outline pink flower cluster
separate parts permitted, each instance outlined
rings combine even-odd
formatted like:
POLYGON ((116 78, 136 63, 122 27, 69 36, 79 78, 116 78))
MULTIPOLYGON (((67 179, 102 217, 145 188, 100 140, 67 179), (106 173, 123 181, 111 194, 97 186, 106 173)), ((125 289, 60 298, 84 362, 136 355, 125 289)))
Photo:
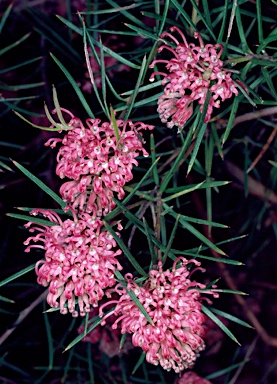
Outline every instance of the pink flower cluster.
POLYGON ((68 219, 64 221, 54 212, 47 210, 41 210, 37 209, 30 212, 34 215, 40 213, 54 224, 53 226, 37 225, 30 221, 25 226, 31 232, 38 231, 38 234, 27 239, 24 244, 28 246, 25 251, 29 252, 31 248, 37 248, 45 250, 45 260, 41 260, 37 262, 35 270, 38 277, 37 282, 45 287, 49 285, 49 292, 47 296, 47 301, 50 306, 55 308, 59 307, 62 314, 70 313, 75 317, 79 315, 76 307, 78 303, 80 315, 83 316, 91 310, 91 307, 95 307, 102 298, 107 287, 112 287, 116 282, 114 275, 116 269, 120 270, 123 269, 115 257, 121 254, 121 250, 114 251, 113 249, 117 244, 109 232, 105 230, 101 230, 102 226, 102 220, 92 218, 88 213, 81 214, 79 220, 75 215, 74 220, 68 219), (35 243, 39 241, 41 244, 36 244, 28 245, 31 241, 35 243))
POLYGON ((115 208, 115 204, 112 199, 115 192, 120 200, 126 195, 122 187, 133 178, 132 171, 133 165, 138 165, 136 158, 141 153, 145 156, 149 156, 143 147, 142 135, 139 131, 143 129, 153 129, 155 126, 147 125, 141 122, 133 123, 129 120, 125 121, 121 120, 117 120, 118 137, 112 124, 107 122, 101 124, 100 119, 86 119, 86 128, 80 119, 76 118, 69 111, 63 110, 70 114, 71 118, 68 126, 73 127, 66 134, 63 139, 57 138, 53 138, 47 141, 46 145, 55 147, 58 142, 62 142, 62 146, 58 152, 57 159, 58 164, 56 170, 57 175, 61 178, 67 177, 73 180, 64 183, 60 189, 60 193, 64 200, 74 208, 88 213, 92 213, 93 216, 100 216, 105 215, 115 208))
POLYGON ((149 66, 153 68, 155 64, 160 63, 166 64, 166 68, 169 72, 155 72, 150 76, 150 81, 154 81, 154 76, 159 75, 164 77, 162 84, 165 85, 164 92, 158 101, 158 111, 162 122, 167 123, 167 127, 171 128, 176 125, 180 131, 186 122, 191 116, 193 112, 193 102, 196 101, 200 106, 202 112, 208 90, 211 92, 211 96, 204 121, 209 122, 214 108, 220 108, 220 102, 238 94, 236 83, 232 80, 230 72, 223 68, 223 63, 220 59, 223 49, 222 44, 208 44, 204 45, 202 38, 198 32, 193 35, 198 38, 200 46, 193 44, 188 44, 185 37, 179 28, 175 26, 169 29, 173 32, 177 30, 184 41, 180 43, 172 34, 165 32, 161 35, 161 38, 168 37, 177 44, 175 49, 163 44, 158 51, 166 49, 173 53, 174 57, 169 60, 156 60, 149 66))
POLYGON ((181 378, 178 379, 175 384, 212 384, 211 382, 205 379, 198 376, 195 372, 190 371, 183 374, 181 378))
MULTIPOLYGON (((141 347, 146 354, 146 360, 150 363, 156 365, 160 364, 165 370, 173 370, 178 373, 186 368, 192 367, 198 355, 205 347, 203 339, 204 333, 203 323, 206 317, 201 313, 200 293, 199 288, 216 296, 212 291, 206 289, 205 285, 190 280, 190 273, 186 265, 193 263, 199 267, 199 262, 195 260, 189 260, 182 257, 175 260, 172 270, 163 271, 161 261, 159 261, 158 270, 150 270, 149 278, 142 287, 135 282, 131 274, 124 275, 127 282, 127 289, 118 284, 114 289, 120 296, 119 300, 112 300, 100 307, 99 316, 103 318, 102 325, 110 315, 119 316, 112 326, 115 330, 120 322, 121 333, 132 333, 132 345, 141 347), (148 314, 152 321, 150 324, 128 293, 131 289, 148 314), (109 304, 116 304, 115 309, 105 316, 103 310, 109 304), (177 267, 181 261, 181 267, 177 267)), ((108 298, 111 290, 106 293, 108 298)))

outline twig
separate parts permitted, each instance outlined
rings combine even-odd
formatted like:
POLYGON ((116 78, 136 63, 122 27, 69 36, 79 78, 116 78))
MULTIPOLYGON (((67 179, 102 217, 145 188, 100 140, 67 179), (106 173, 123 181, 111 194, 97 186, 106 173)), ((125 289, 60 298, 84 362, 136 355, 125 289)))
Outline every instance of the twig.
POLYGON ((247 174, 248 173, 253 169, 263 156, 265 152, 266 152, 269 147, 271 143, 274 139, 276 135, 277 131, 277 124, 274 128, 273 132, 270 135, 268 139, 262 149, 258 156, 255 159, 247 170, 247 174))
MULTIPOLYGON (((264 201, 265 200, 272 204, 276 205, 277 203, 277 196, 273 191, 268 189, 261 183, 252 177, 248 175, 248 187, 249 193, 259 198, 264 201)), ((238 167, 236 165, 229 161, 225 161, 226 168, 228 172, 238 180, 239 180, 242 185, 244 184, 245 177, 245 173, 238 167)))
POLYGON ((248 113, 238 116, 234 119, 233 126, 234 128, 234 126, 243 122, 260 118, 266 116, 277 114, 277 106, 272 107, 266 108, 263 109, 248 113))
POLYGON ((36 306, 46 298, 48 291, 49 290, 46 290, 35 300, 26 308, 20 312, 18 317, 17 319, 11 327, 7 330, 4 333, 0 338, 0 345, 9 337, 18 326, 29 314, 36 306))
POLYGON ((228 384, 234 384, 236 383, 239 376, 247 361, 249 361, 251 355, 256 345, 258 338, 258 336, 256 336, 248 349, 247 353, 246 354, 244 359, 245 363, 241 365, 240 366, 231 380, 230 380, 228 384))

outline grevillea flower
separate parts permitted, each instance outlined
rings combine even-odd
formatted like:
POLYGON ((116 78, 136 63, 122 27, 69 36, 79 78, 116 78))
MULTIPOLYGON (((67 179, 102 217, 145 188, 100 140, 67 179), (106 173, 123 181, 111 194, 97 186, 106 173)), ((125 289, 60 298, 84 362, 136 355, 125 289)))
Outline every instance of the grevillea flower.
POLYGON ((101 124, 101 119, 86 119, 86 128, 80 120, 73 116, 69 111, 62 109, 70 115, 71 119, 67 126, 72 127, 66 134, 63 139, 57 138, 53 138, 47 141, 46 145, 53 147, 59 142, 63 143, 57 155, 57 162, 56 173, 61 178, 67 177, 73 180, 63 184, 60 189, 60 193, 65 201, 71 204, 74 209, 79 208, 80 211, 91 213, 95 216, 100 216, 108 214, 111 210, 115 208, 115 204, 112 199, 115 192, 120 200, 126 195, 122 187, 133 178, 132 171, 133 165, 138 165, 136 158, 141 153, 145 156, 149 155, 143 147, 142 135, 139 131, 143 129, 153 129, 155 126, 147 125, 141 122, 133 123, 129 120, 125 121, 121 120, 117 120, 118 138, 112 123, 105 122, 101 124))
POLYGON ((190 371, 185 373, 176 381, 176 383, 174 384, 212 384, 211 382, 197 375, 195 372, 190 371))
MULTIPOLYGON (((187 268, 187 264, 194 264, 199 267, 200 263, 195 260, 189 260, 181 257, 175 260, 172 270, 163 271, 161 261, 159 262, 158 269, 149 271, 149 278, 141 288, 134 280, 131 274, 126 274, 127 290, 120 285, 115 286, 115 290, 121 297, 117 300, 112 300, 99 308, 99 316, 103 318, 102 325, 110 315, 119 316, 112 326, 113 330, 120 324, 122 334, 127 332, 132 334, 132 341, 134 346, 140 346, 146 354, 146 360, 155 365, 159 364, 166 370, 174 369, 177 373, 186 368, 192 367, 198 355, 205 347, 203 339, 204 333, 203 323, 206 317, 201 313, 200 293, 199 289, 216 296, 212 291, 206 289, 205 285, 190 280, 190 273, 187 268), (128 294, 128 290, 132 290, 151 318, 152 323, 149 322, 128 294), (104 316, 103 309, 110 304, 116 304, 115 309, 104 316), (177 267, 181 260, 181 267, 177 267)), ((112 290, 108 290, 107 297, 112 290)))
POLYGON ((102 228, 102 220, 94 219, 86 213, 82 214, 79 219, 73 214, 74 220, 68 219, 64 221, 53 211, 36 209, 30 213, 36 215, 40 213, 54 224, 53 226, 41 225, 30 221, 25 226, 30 232, 39 231, 36 235, 28 238, 24 243, 27 247, 25 252, 29 252, 32 247, 45 250, 45 259, 38 261, 35 268, 38 283, 49 288, 47 299, 48 304, 54 308, 59 308, 62 314, 70 313, 75 317, 79 315, 83 316, 91 310, 91 306, 96 307, 103 296, 105 288, 114 286, 116 282, 114 275, 116 269, 123 269, 115 257, 121 254, 121 250, 112 250, 117 244, 110 233, 102 228), (39 242, 43 244, 28 244, 39 242), (80 307, 77 311, 76 304, 80 307))
POLYGON ((168 37, 176 43, 176 48, 174 49, 166 45, 162 45, 157 52, 161 52, 164 48, 168 50, 175 56, 169 60, 156 60, 149 66, 153 68, 155 64, 159 63, 166 64, 166 68, 169 72, 155 72, 150 76, 150 81, 154 81, 154 76, 159 75, 164 77, 162 84, 165 85, 164 94, 158 99, 158 111, 162 122, 167 123, 167 127, 171 128, 176 125, 180 131, 186 122, 191 116, 193 112, 193 102, 196 101, 200 106, 200 111, 202 111, 209 88, 211 95, 204 121, 207 122, 211 119, 213 108, 219 108, 220 102, 232 97, 234 95, 238 95, 237 84, 231 79, 231 73, 227 70, 223 68, 223 63, 220 59, 223 49, 221 44, 204 44, 200 35, 197 31, 193 37, 198 38, 200 46, 193 44, 188 44, 185 37, 179 28, 174 26, 169 30, 173 31, 177 30, 184 41, 180 43, 172 34, 165 32, 161 35, 161 38, 168 37))

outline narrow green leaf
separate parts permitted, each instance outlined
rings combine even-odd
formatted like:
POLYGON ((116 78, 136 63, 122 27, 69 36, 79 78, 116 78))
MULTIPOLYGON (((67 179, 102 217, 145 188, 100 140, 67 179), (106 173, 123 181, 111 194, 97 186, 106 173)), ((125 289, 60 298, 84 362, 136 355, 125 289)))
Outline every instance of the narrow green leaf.
MULTIPOLYGON (((131 193, 123 200, 121 204, 124 205, 126 205, 129 200, 133 197, 136 192, 141 186, 151 173, 152 173, 153 169, 160 158, 157 158, 156 162, 153 164, 151 166, 144 175, 141 179, 136 185, 133 189, 131 193)), ((120 210, 119 208, 115 208, 111 213, 106 216, 105 215, 105 220, 108 221, 110 220, 120 212, 120 210)))
POLYGON ((205 314, 213 321, 217 324, 219 328, 221 328, 223 332, 227 334, 233 341, 240 345, 240 344, 236 338, 230 330, 214 315, 212 311, 202 304, 201 311, 205 314))
POLYGON ((127 120, 129 117, 133 108, 137 94, 138 94, 138 90, 145 72, 147 70, 146 65, 146 56, 144 56, 142 62, 140 70, 134 90, 132 94, 129 98, 129 99, 131 98, 128 109, 124 117, 124 120, 127 120))
POLYGON ((254 329, 251 325, 234 316, 220 310, 213 308, 210 307, 210 310, 214 313, 223 317, 229 320, 245 327, 254 329))
POLYGON ((250 359, 246 359, 238 363, 234 364, 231 365, 231 366, 213 373, 206 376, 205 379, 210 380, 210 379, 214 379, 221 376, 226 374, 227 373, 244 365, 248 362, 250 361, 250 359))
POLYGON ((38 83, 23 84, 17 85, 7 85, 1 84, 1 90, 8 90, 16 92, 17 91, 21 90, 34 88, 39 87, 45 85, 45 83, 44 82, 40 82, 38 83))
POLYGON ((95 384, 95 377, 93 367, 92 350, 92 345, 91 343, 87 343, 87 360, 88 364, 89 380, 90 380, 89 383, 91 384, 95 384))
MULTIPOLYGON (((52 89, 53 95, 53 99, 56 112, 59 120, 63 127, 70 129, 71 127, 68 126, 63 117, 60 106, 58 99, 57 93, 55 88, 53 85, 52 89)), ((57 126, 57 124, 54 120, 53 124, 57 126)), ((46 105, 45 106, 46 108, 46 105)), ((51 118, 52 120, 52 117, 51 118)))
POLYGON ((51 53, 50 54, 51 56, 56 63, 65 75, 75 91, 81 103, 88 114, 90 118, 95 118, 94 115, 85 99, 82 92, 77 84, 71 75, 59 60, 51 53))
POLYGON ((134 374, 140 366, 144 360, 146 355, 146 353, 144 352, 142 353, 141 354, 141 355, 132 372, 132 374, 134 374))
POLYGON ((187 13, 186 13, 184 9, 179 3, 177 0, 171 0, 171 2, 176 8, 184 18, 189 25, 191 26, 194 31, 197 31, 197 27, 195 25, 191 20, 191 19, 187 13))
POLYGON ((223 36, 226 29, 226 24, 228 12, 229 0, 225 0, 225 2, 224 6, 221 11, 223 15, 222 23, 221 26, 219 34, 218 33, 217 43, 219 43, 219 44, 223 42, 223 36))
POLYGON ((153 175, 154 181, 157 187, 159 184, 159 177, 157 167, 157 163, 155 163, 156 159, 156 154, 155 145, 154 136, 152 133, 150 136, 150 150, 152 162, 152 164, 156 164, 156 165, 153 169, 153 175))
POLYGON ((222 143, 223 145, 226 141, 229 135, 232 128, 233 124, 235 118, 239 103, 239 97, 235 97, 233 102, 232 109, 230 115, 230 117, 227 124, 226 129, 223 135, 222 139, 222 143))
POLYGON ((119 208, 121 209, 123 213, 132 223, 133 224, 138 227, 141 226, 142 226, 142 222, 126 208, 126 206, 121 203, 116 199, 114 197, 114 200, 119 208))
POLYGON ((219 154, 222 160, 224 157, 224 156, 220 141, 216 127, 216 126, 212 121, 211 126, 211 134, 215 142, 215 144, 217 148, 219 154))
POLYGON ((120 7, 115 1, 111 0, 106 0, 108 4, 109 4, 114 8, 116 8, 120 10, 120 14, 121 13, 127 18, 133 22, 134 22, 138 25, 145 29, 146 27, 146 26, 142 21, 137 18, 132 14, 125 10, 120 7))
POLYGON ((179 167, 181 159, 183 159, 186 151, 191 143, 192 134, 193 134, 194 127, 192 126, 187 134, 185 141, 181 150, 179 154, 176 158, 174 162, 166 176, 163 181, 160 187, 159 193, 162 194, 165 190, 173 175, 177 168, 179 167))
POLYGON ((122 334, 120 342, 119 349, 123 349, 122 348, 125 342, 127 336, 127 332, 124 332, 126 333, 122 334))
POLYGON ((67 40, 63 38, 61 33, 58 32, 54 23, 46 15, 39 11, 34 7, 28 9, 30 15, 33 19, 33 24, 38 26, 33 28, 47 40, 53 44, 58 50, 58 51, 63 53, 69 60, 73 60, 75 62, 80 63, 81 59, 77 51, 67 40))
MULTIPOLYGON (((160 80, 152 83, 138 88, 138 93, 141 92, 143 92, 147 90, 152 89, 161 85, 162 84, 162 80, 160 80)), ((131 90, 126 92, 125 92, 120 95, 122 96, 128 96, 133 94, 133 90, 131 90)))
POLYGON ((90 15, 91 14, 101 14, 116 13, 121 12, 126 10, 135 8, 140 6, 142 4, 133 4, 125 6, 121 7, 117 7, 119 8, 114 7, 110 9, 99 10, 91 11, 80 12, 80 14, 90 15))
POLYGON ((31 34, 32 33, 28 33, 26 34, 21 38, 15 42, 4 48, 0 50, 0 56, 1 56, 5 53, 11 49, 13 49, 13 48, 18 46, 21 43, 27 39, 31 34))
MULTIPOLYGON (((59 128, 56 127, 57 123, 55 122, 55 126, 54 128, 50 128, 37 125, 28 120, 18 112, 14 110, 12 111, 20 118, 33 127, 36 128, 43 130, 50 131, 57 131, 63 129, 59 127, 59 128)), ((50 116, 51 118, 51 119, 53 118, 49 115, 48 117, 50 116)), ((23 111, 26 112, 28 111, 23 111)), ((39 116, 41 116, 40 114, 39 116)), ((48 112, 48 109, 47 110, 48 112)))
POLYGON ((180 222, 185 229, 186 229, 190 232, 202 242, 215 251, 220 254, 224 256, 227 254, 220 249, 207 238, 203 235, 190 224, 185 220, 181 217, 180 220, 180 222))
MULTIPOLYGON (((44 312, 43 314, 44 318, 45 325, 47 338, 48 342, 48 356, 49 360, 48 365, 48 370, 52 370, 53 366, 54 358, 54 349, 53 340, 50 323, 48 318, 48 314, 44 312)), ((45 305, 45 300, 44 303, 44 310, 46 310, 45 305)))
POLYGON ((273 34, 272 36, 272 33, 260 44, 260 45, 257 50, 257 54, 259 54, 266 48, 268 44, 277 40, 277 34, 273 34))
POLYGON ((2 16, 0 23, 0 35, 2 31, 2 30, 9 15, 12 9, 13 5, 13 3, 11 3, 5 11, 2 16))
MULTIPOLYGON (((83 20, 81 20, 83 25, 83 40, 85 56, 86 60, 86 64, 88 71, 91 83, 92 84, 95 95, 96 96, 102 110, 106 115, 109 119, 109 114, 99 94, 98 89, 96 85, 94 76, 94 72, 92 69, 88 50, 87 43, 87 38, 88 38, 91 49, 98 64, 101 72, 101 79, 102 77, 102 71, 101 66, 103 63, 104 66, 104 60, 103 60, 102 64, 98 56, 93 43, 87 30, 85 24, 83 20)), ((100 44, 100 52, 102 49, 102 56, 103 54, 103 46, 104 45, 100 44)))
POLYGON ((228 293, 242 295, 248 295, 247 293, 240 291, 236 290, 224 289, 213 289, 214 292, 217 292, 228 293))
POLYGON ((128 293, 130 297, 136 305, 141 312, 143 314, 150 324, 152 324, 152 320, 146 310, 140 302, 136 295, 135 294, 132 290, 127 290, 127 294, 128 293))
POLYGON ((265 67, 261 67, 261 70, 265 80, 268 86, 271 93, 274 97, 277 102, 277 93, 272 81, 272 80, 266 68, 265 67))
POLYGON ((190 256, 196 258, 201 258, 215 262, 218 262, 227 264, 240 266, 244 264, 239 261, 225 258, 223 258, 217 257, 219 258, 209 256, 205 256, 198 253, 193 253, 188 251, 184 251, 176 250, 172 249, 172 252, 177 255, 185 255, 190 256))
POLYGON ((102 92, 103 101, 104 105, 104 108, 106 112, 106 116, 109 116, 109 109, 107 104, 107 100, 106 81, 106 71, 104 57, 103 45, 101 39, 100 41, 101 45, 100 50, 100 60, 101 78, 101 82, 102 88, 101 86, 102 92))
POLYGON ((177 215, 174 226, 172 230, 171 235, 169 240, 165 251, 162 260, 162 264, 164 265, 165 263, 170 250, 171 250, 171 247, 176 234, 177 229, 180 217, 180 214, 177 215))
MULTIPOLYGON (((140 66, 139 66, 128 60, 124 58, 107 47, 103 46, 104 53, 105 51, 109 56, 113 57, 120 62, 134 69, 140 69, 140 66)), ((89 42, 91 38, 92 43, 100 48, 101 47, 101 43, 100 43, 95 39, 89 35, 88 31, 87 33, 89 37, 88 38, 89 42)))
MULTIPOLYGON (((181 223, 184 221, 189 221, 198 224, 204 225, 208 225, 221 228, 228 228, 228 226, 218 223, 207 220, 206 220, 195 218, 190 217, 185 215, 181 215, 180 217, 180 221, 181 223)), ((173 208, 164 203, 163 206, 164 210, 165 208, 166 213, 168 213, 176 219, 178 215, 173 209, 173 208)))
POLYGON ((59 15, 56 15, 56 17, 66 25, 66 26, 80 35, 83 35, 83 31, 82 28, 78 27, 70 21, 64 18, 59 15))
POLYGON ((12 275, 5 279, 0 282, 0 287, 1 287, 20 277, 27 273, 31 271, 35 268, 36 263, 33 264, 27 267, 12 275))
POLYGON ((171 200, 179 197, 183 195, 191 192, 196 190, 202 186, 205 182, 205 181, 201 182, 201 183, 191 186, 191 188, 187 188, 176 193, 170 196, 163 198, 163 202, 167 202, 171 200))
POLYGON ((45 184, 39 179, 30 172, 24 167, 17 162, 15 161, 13 161, 14 165, 22 172, 32 181, 36 184, 47 194, 52 198, 63 208, 67 207, 66 206, 66 203, 54 192, 45 184))
POLYGON ((15 303, 15 301, 11 299, 1 296, 0 297, 0 301, 2 301, 10 303, 15 303))
POLYGON ((33 59, 28 60, 21 63, 13 66, 11 67, 7 67, 3 69, 0 70, 0 74, 2 74, 11 71, 15 70, 24 66, 27 65, 31 64, 37 61, 42 59, 43 57, 44 56, 40 56, 33 59))
POLYGON ((165 193, 177 193, 184 190, 188 189, 189 191, 192 190, 193 190, 193 188, 201 189, 210 188, 215 188, 226 185, 232 182, 228 181, 216 181, 208 182, 208 183, 205 181, 199 184, 193 184, 171 188, 167 188, 165 191, 165 193))
MULTIPOLYGON (((206 21, 206 20, 203 16, 203 12, 201 12, 195 0, 190 0, 194 8, 194 10, 195 8, 200 19, 204 24, 209 32, 212 38, 216 41, 216 37, 211 27, 211 21, 210 23, 206 21)), ((204 9, 204 13, 206 16, 205 10, 205 6, 204 9)), ((210 21, 210 20, 211 19, 207 20, 210 21)), ((207 12, 207 9, 206 10, 207 12)))
MULTIPOLYGON (((152 237, 149 226, 148 226, 147 222, 143 216, 143 221, 145 232, 147 239, 150 253, 151 257, 151 262, 149 267, 149 271, 152 269, 153 265, 157 263, 157 259, 155 253, 152 240, 152 237)), ((153 231, 152 229, 152 233, 153 235, 153 231)))
POLYGON ((159 36, 156 35, 146 30, 130 24, 126 23, 125 24, 126 26, 131 29, 135 31, 136 31, 137 34, 144 37, 147 37, 154 40, 158 41, 160 40, 159 36))
POLYGON ((139 273, 143 276, 148 276, 147 274, 138 263, 129 250, 120 238, 116 233, 112 227, 105 221, 104 220, 104 225, 106 228, 111 234, 125 255, 136 270, 139 273))
MULTIPOLYGON (((69 343, 67 347, 65 348, 63 352, 65 352, 72 348, 74 346, 85 337, 85 334, 83 331, 81 334, 76 337, 73 341, 69 343)), ((99 325, 100 325, 103 320, 101 317, 100 319, 97 315, 96 319, 91 326, 87 329, 87 333, 86 334, 88 334, 99 325)))
POLYGON ((206 20, 207 24, 209 25, 210 29, 212 29, 212 24, 210 15, 210 11, 209 7, 208 0, 202 0, 204 13, 206 20))
POLYGON ((110 107, 110 114, 113 128, 115 132, 116 139, 116 143, 118 143, 120 139, 119 134, 119 132, 116 119, 115 116, 114 111, 112 107, 110 107))
POLYGON ((240 39, 244 53, 252 53, 247 43, 245 34, 244 30, 244 26, 242 22, 241 17, 239 5, 237 5, 236 10, 236 21, 239 33, 240 39))
POLYGON ((54 226, 58 224, 47 220, 36 218, 38 217, 24 215, 18 214, 8 213, 6 214, 9 218, 10 217, 22 220, 29 222, 32 222, 46 226, 54 226))

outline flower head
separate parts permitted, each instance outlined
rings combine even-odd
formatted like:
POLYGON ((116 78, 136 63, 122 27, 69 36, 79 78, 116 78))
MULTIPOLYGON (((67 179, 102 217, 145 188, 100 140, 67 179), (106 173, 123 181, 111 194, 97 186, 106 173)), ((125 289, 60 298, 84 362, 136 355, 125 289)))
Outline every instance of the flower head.
POLYGON ((47 210, 37 210, 30 212, 34 215, 40 213, 51 221, 54 225, 50 226, 42 225, 38 225, 31 221, 25 225, 30 232, 39 231, 36 235, 28 238, 24 243, 27 247, 25 252, 29 252, 31 248, 37 248, 45 250, 45 259, 38 261, 35 268, 38 283, 44 286, 49 286, 49 291, 47 297, 47 301, 50 306, 54 308, 60 308, 60 312, 63 314, 70 312, 73 316, 84 315, 91 310, 91 306, 97 306, 99 301, 103 297, 105 288, 114 286, 116 282, 114 275, 116 269, 123 269, 115 257, 121 254, 120 250, 115 251, 112 249, 116 246, 116 242, 108 231, 102 231, 102 221, 98 219, 93 219, 89 214, 83 214, 79 220, 74 220, 68 219, 64 221, 54 212, 47 210), (39 242, 43 244, 28 244, 39 242), (79 307, 79 313, 76 307, 77 303, 79 307))
MULTIPOLYGON (((116 290, 121 296, 118 301, 113 300, 101 306, 99 312, 99 317, 103 316, 103 325, 110 314, 119 316, 112 326, 115 330, 120 322, 121 333, 127 332, 132 334, 132 341, 134 346, 140 346, 146 353, 146 360, 155 365, 160 364, 164 369, 179 372, 185 368, 192 367, 198 355, 205 347, 203 339, 204 333, 203 323, 206 317, 201 313, 200 293, 199 289, 206 289, 205 285, 190 280, 190 273, 187 268, 188 263, 194 263, 199 267, 200 263, 194 260, 187 260, 181 257, 174 262, 172 270, 163 271, 161 261, 158 270, 149 271, 149 278, 144 286, 138 286, 129 273, 124 277, 128 280, 127 289, 117 286, 116 290), (126 290, 132 290, 152 320, 151 324, 136 305, 126 290), (109 304, 116 304, 115 309, 107 315, 104 316, 103 309, 109 304), (177 269, 177 264, 181 261, 181 266, 177 269)), ((206 290, 205 293, 211 293, 215 296, 211 291, 206 290)))
POLYGON ((141 153, 145 156, 149 155, 143 147, 141 129, 153 129, 155 126, 147 125, 141 122, 133 123, 129 120, 125 121, 121 120, 117 120, 118 137, 112 123, 101 123, 100 119, 86 119, 86 128, 80 120, 71 114, 71 119, 67 126, 73 127, 66 134, 63 139, 49 139, 46 144, 54 148, 59 141, 63 144, 59 151, 57 157, 58 164, 56 168, 57 175, 62 178, 67 177, 73 180, 65 183, 60 187, 60 192, 64 200, 71 204, 74 209, 79 208, 80 211, 91 213, 95 216, 100 216, 108 214, 111 210, 115 208, 115 204, 112 199, 115 192, 120 200, 126 195, 122 187, 133 178, 132 171, 133 165, 138 165, 136 158, 141 153))
POLYGON ((153 68, 156 63, 161 63, 166 64, 167 72, 154 72, 149 79, 153 81, 155 75, 160 75, 164 77, 162 84, 165 85, 164 94, 158 99, 158 111, 162 122, 171 128, 175 125, 180 130, 191 116, 193 112, 193 102, 197 101, 202 112, 209 88, 211 95, 204 121, 209 122, 214 108, 219 108, 220 102, 238 94, 236 83, 231 78, 230 72, 223 68, 223 63, 220 59, 223 49, 221 44, 204 44, 200 35, 197 31, 194 36, 199 39, 199 46, 192 44, 188 44, 186 38, 178 27, 171 27, 171 31, 178 31, 183 41, 181 43, 171 34, 166 32, 161 35, 162 38, 167 37, 174 41, 177 45, 175 49, 164 45, 159 48, 159 53, 164 49, 168 50, 175 56, 169 60, 155 60, 150 66, 153 68))

